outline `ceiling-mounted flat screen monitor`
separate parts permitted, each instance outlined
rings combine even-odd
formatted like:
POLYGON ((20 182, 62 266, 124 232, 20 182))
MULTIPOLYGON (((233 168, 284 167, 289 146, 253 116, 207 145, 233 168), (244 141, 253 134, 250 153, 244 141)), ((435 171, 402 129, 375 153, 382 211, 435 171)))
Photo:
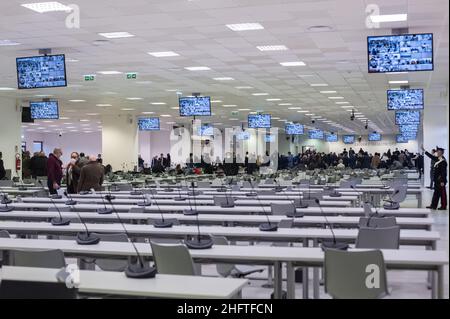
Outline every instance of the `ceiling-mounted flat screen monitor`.
POLYGON ((422 110, 424 107, 424 89, 406 89, 404 90, 387 90, 387 106, 388 110, 422 110))
POLYGON ((18 89, 29 89, 46 88, 63 87, 67 86, 65 59, 65 54, 59 55, 52 55, 28 57, 16 58, 18 89))
POLYGON ((327 134, 326 137, 326 141, 329 142, 337 142, 338 140, 338 135, 336 134, 327 134))
POLYGON ((140 131, 159 131, 160 129, 160 119, 156 117, 152 117, 150 118, 139 118, 138 121, 138 126, 140 131))
POLYGON ((396 136, 396 142, 399 143, 408 143, 409 141, 410 140, 406 137, 400 134, 396 136))
POLYGON ((404 72, 421 71, 431 71, 434 69, 433 60, 433 33, 427 33, 425 34, 407 34, 401 35, 371 36, 368 37, 368 73, 404 72))
POLYGON ((241 131, 243 132, 239 132, 236 136, 237 140, 249 140, 250 138, 250 133, 245 131, 241 131))
POLYGON ((321 130, 310 130, 309 129, 308 134, 309 139, 319 139, 323 140, 324 138, 324 132, 321 130))
POLYGON ((213 136, 214 134, 214 130, 213 126, 209 124, 205 124, 198 127, 197 135, 200 136, 213 136))
POLYGON ((372 133, 368 135, 368 141, 381 141, 382 137, 380 133, 372 133))
POLYGON ((409 140, 415 140, 417 137, 417 132, 403 132, 405 133, 401 133, 401 135, 409 140))
POLYGON ((180 116, 186 117, 195 116, 211 116, 211 105, 209 95, 204 97, 181 97, 179 100, 179 108, 180 116))
POLYGON ((31 118, 35 120, 40 119, 59 119, 59 113, 58 102, 56 101, 44 101, 40 102, 30 102, 30 104, 31 118))
POLYGON ((267 143, 271 143, 275 142, 275 135, 265 135, 264 137, 264 141, 267 143))
POLYGON ((304 126, 300 124, 296 123, 285 124, 285 131, 287 135, 300 135, 304 134, 304 126))
POLYGON ((399 125, 399 131, 400 133, 411 132, 418 132, 419 128, 419 125, 415 124, 411 124, 413 125, 399 125))
POLYGON ((396 111, 395 114, 395 124, 397 125, 416 124, 420 124, 420 112, 418 111, 396 111))
POLYGON ((271 115, 269 114, 252 114, 248 115, 248 128, 271 128, 271 115))
POLYGON ((355 136, 353 135, 343 135, 343 140, 344 144, 353 144, 355 141, 355 136))

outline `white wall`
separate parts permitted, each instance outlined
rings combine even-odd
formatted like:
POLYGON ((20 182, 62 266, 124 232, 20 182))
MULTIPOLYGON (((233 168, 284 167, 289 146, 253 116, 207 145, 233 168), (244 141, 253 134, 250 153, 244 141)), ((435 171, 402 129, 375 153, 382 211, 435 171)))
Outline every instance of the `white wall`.
POLYGON ((377 142, 367 142, 367 136, 363 136, 362 142, 357 142, 357 141, 353 144, 343 144, 341 135, 339 137, 339 141, 334 143, 329 143, 329 151, 332 152, 341 153, 344 148, 349 149, 350 147, 357 151, 361 148, 366 151, 373 154, 373 153, 377 152, 382 154, 389 149, 393 152, 397 147, 400 151, 406 149, 410 152, 414 153, 419 152, 419 146, 417 141, 409 141, 408 143, 404 143, 396 144, 396 135, 383 135, 381 141, 377 142))
POLYGON ((16 103, 15 99, 0 98, 0 151, 2 152, 5 169, 11 169, 12 177, 17 176, 15 170, 15 154, 17 153, 21 154, 21 114, 20 107, 16 103))
POLYGON ((58 133, 49 133, 23 132, 24 140, 27 144, 27 149, 31 154, 32 152, 33 141, 43 141, 43 148, 47 156, 52 152, 54 148, 61 148, 63 152, 63 156, 62 158, 64 165, 69 161, 71 152, 75 151, 79 153, 83 152, 87 155, 96 155, 102 153, 102 147, 101 132, 83 133, 69 132, 71 133, 65 133, 60 137, 58 133))
POLYGON ((138 132, 139 146, 139 153, 145 161, 143 162, 150 164, 151 160, 154 156, 159 156, 162 152, 166 157, 166 154, 170 152, 170 130, 160 130, 162 131, 157 131, 149 132, 151 131, 138 132))

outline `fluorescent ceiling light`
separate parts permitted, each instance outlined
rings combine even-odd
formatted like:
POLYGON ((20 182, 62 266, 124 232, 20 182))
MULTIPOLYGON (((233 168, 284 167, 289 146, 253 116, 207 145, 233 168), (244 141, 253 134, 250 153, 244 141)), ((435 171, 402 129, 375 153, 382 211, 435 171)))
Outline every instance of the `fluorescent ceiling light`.
POLYGON ((136 109, 132 108, 123 108, 120 110, 125 111, 133 111, 136 109))
POLYGON ((260 92, 262 93, 252 93, 253 96, 263 96, 270 95, 268 93, 264 93, 260 92))
POLYGON ((166 103, 164 102, 152 102, 149 104, 154 105, 166 105, 166 103))
POLYGON ((84 100, 78 99, 80 100, 75 99, 73 100, 69 100, 69 102, 77 103, 81 103, 86 101, 84 100))
POLYGON ((299 74, 296 76, 303 78, 309 77, 313 77, 315 75, 309 74, 299 74))
POLYGON ((21 6, 36 12, 40 13, 53 12, 62 11, 69 12, 73 10, 69 7, 58 2, 41 2, 39 3, 38 3, 21 4, 21 6))
POLYGON ((224 107, 236 107, 237 105, 232 104, 229 104, 225 105, 221 105, 224 107))
POLYGON ((208 67, 206 66, 194 66, 190 67, 185 67, 186 70, 193 71, 203 71, 212 70, 208 67))
POLYGON ((299 111, 296 112, 300 113, 307 113, 310 111, 306 110, 303 110, 299 111))
POLYGON ((407 80, 397 80, 399 81, 395 80, 391 80, 393 81, 389 81, 389 84, 407 84, 410 82, 407 80))
POLYGON ((142 112, 142 114, 154 114, 154 112, 148 111, 144 111, 146 112, 142 112))
POLYGON ((163 51, 161 52, 148 52, 149 55, 156 57, 172 57, 179 56, 179 54, 175 52, 171 51, 163 51))
POLYGON ((291 66, 305 66, 306 64, 304 62, 300 61, 293 61, 291 62, 280 62, 280 65, 288 67, 291 66))
POLYGON ((91 116, 96 116, 100 114, 98 113, 86 113, 86 115, 91 116))
POLYGON ((171 117, 171 115, 167 114, 161 114, 160 117, 171 117))
POLYGON ((113 105, 109 104, 96 104, 97 107, 110 107, 113 105))
POLYGON ((9 40, 0 40, 0 46, 14 46, 22 44, 20 43, 9 40))
POLYGON ((65 61, 68 62, 73 62, 71 63, 79 62, 79 60, 70 58, 66 58, 65 61))
POLYGON ((0 87, 0 91, 13 91, 17 89, 14 88, 4 87, 0 87))
POLYGON ((280 101, 283 99, 277 98, 268 98, 270 99, 267 99, 265 100, 270 102, 271 101, 280 101))
POLYGON ((222 103, 222 100, 213 100, 209 103, 222 103))
POLYGON ((290 107, 287 109, 292 110, 300 110, 303 108, 299 107, 290 107))
POLYGON ((341 106, 341 108, 352 108, 355 106, 348 105, 345 105, 341 106))
POLYGON ((267 45, 263 46, 257 46, 257 49, 261 51, 281 51, 288 50, 288 48, 284 45, 267 45))
POLYGON ((215 77, 217 78, 213 78, 213 80, 220 81, 231 81, 235 79, 231 77, 215 77))
POLYGON ((133 101, 136 100, 141 100, 144 98, 136 97, 129 97, 125 99, 133 101))
POLYGON ((314 84, 310 84, 311 87, 327 87, 328 85, 329 84, 321 83, 316 83, 314 84))
POLYGON ((320 91, 321 94, 330 94, 337 93, 337 91, 320 91))
POLYGON ((280 103, 277 105, 282 106, 289 106, 293 104, 291 103, 280 103))
POLYGON ((99 35, 109 39, 124 38, 134 37, 136 35, 131 34, 127 32, 110 32, 108 33, 98 33, 99 35))
POLYGON ((341 102, 334 102, 338 105, 349 104, 349 102, 343 101, 341 102))
POLYGON ((372 22, 375 23, 394 22, 398 22, 407 21, 407 14, 392 14, 390 15, 374 15, 370 16, 372 22))
MULTIPOLYGON (((249 111, 252 109, 244 108, 242 109, 238 109, 238 111, 249 111)), ((272 119, 273 119, 273 118, 272 117, 272 119)))
POLYGON ((178 107, 171 107, 171 109, 178 110, 180 108, 178 107))
POLYGON ((231 30, 237 32, 242 31, 261 30, 265 28, 260 24, 258 23, 241 23, 237 24, 227 24, 226 27, 227 27, 231 30))
POLYGON ((234 88, 238 89, 251 89, 254 87, 248 86, 238 86, 234 88))
POLYGON ((328 97, 328 98, 333 100, 344 99, 344 97, 338 97, 340 96, 336 97, 328 97))
POLYGON ((90 122, 90 120, 86 119, 80 119, 80 122, 90 122))
POLYGON ((113 75, 122 74, 122 72, 118 71, 99 71, 96 73, 104 75, 113 75))

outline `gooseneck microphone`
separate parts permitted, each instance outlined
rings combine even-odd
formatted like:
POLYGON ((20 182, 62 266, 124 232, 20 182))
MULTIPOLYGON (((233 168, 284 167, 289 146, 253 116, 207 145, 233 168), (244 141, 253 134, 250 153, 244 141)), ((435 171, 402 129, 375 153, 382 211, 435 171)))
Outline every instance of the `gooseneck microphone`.
POLYGON ((191 200, 189 196, 188 197, 189 206, 189 210, 184 210, 183 213, 184 215, 189 216, 197 215, 198 214, 197 210, 196 199, 196 194, 194 190, 194 183, 192 180, 191 185, 191 186, 193 190, 192 195, 194 203, 194 205, 195 209, 192 208, 191 200))
POLYGON ((284 187, 281 186, 280 182, 276 180, 276 178, 273 179, 273 180, 275 184, 276 185, 274 190, 276 191, 274 192, 280 192, 284 191, 284 187))
POLYGON ((251 189, 251 191, 247 193, 246 194, 247 197, 254 197, 258 195, 257 192, 254 191, 254 186, 253 186, 251 178, 248 178, 247 181, 249 182, 251 189))
MULTIPOLYGON (((288 212, 286 213, 286 217, 293 218, 299 218, 304 217, 304 213, 302 212, 298 212, 297 213, 296 208, 298 208, 295 202, 295 200, 291 200, 285 190, 283 189, 282 191, 286 198, 292 205, 294 209, 293 212, 288 212)), ((301 205, 301 196, 299 199, 301 205)), ((300 206, 299 204, 298 206, 300 206)))
POLYGON ((109 201, 114 213, 116 216, 133 248, 135 250, 137 257, 137 263, 133 263, 129 259, 128 264, 125 270, 125 275, 130 278, 140 279, 149 278, 154 278, 158 270, 154 267, 151 267, 149 263, 144 262, 144 261, 138 250, 136 246, 132 240, 125 226, 113 204, 112 201, 109 201))
MULTIPOLYGON (((213 241, 210 235, 201 235, 200 228, 200 224, 196 203, 195 199, 195 195, 194 193, 194 198, 195 214, 186 214, 186 210, 184 213, 186 215, 196 215, 197 233, 197 235, 193 238, 189 239, 185 239, 185 243, 188 248, 193 249, 208 249, 212 247, 213 245, 213 241)), ((195 182, 192 182, 192 187, 194 183, 195 182)), ((191 211, 192 213, 192 209, 191 207, 191 211)))
POLYGON ((321 246, 322 250, 328 249, 343 250, 347 250, 350 246, 346 243, 341 243, 337 242, 335 234, 333 228, 332 224, 328 221, 326 214, 324 213, 321 205, 320 204, 320 200, 316 198, 315 201, 319 207, 320 211, 326 222, 326 225, 329 227, 332 234, 333 238, 332 242, 327 241, 323 240, 321 246))
MULTIPOLYGON (((278 225, 276 224, 272 224, 270 221, 268 214, 265 209, 261 202, 261 201, 258 195, 256 197, 259 204, 262 209, 267 221, 267 223, 263 223, 259 225, 259 230, 262 231, 266 231, 273 232, 278 230, 278 225)), ((250 178, 249 181, 250 185, 252 185, 251 180, 250 178)), ((253 190, 253 185, 252 187, 252 192, 253 190)))
MULTIPOLYGON (((58 194, 50 194, 50 198, 55 199, 62 199, 62 195, 58 194)), ((47 191, 45 189, 45 187, 42 182, 41 180, 38 180, 39 185, 42 187, 43 191, 47 191)))
POLYGON ((300 188, 300 185, 302 184, 298 184, 297 186, 299 198, 299 201, 295 204, 296 208, 305 209, 309 207, 308 203, 305 203, 303 200, 304 197, 300 188))
POLYGON ((176 178, 176 185, 178 192, 178 197, 175 197, 174 200, 177 201, 185 201, 186 199, 186 197, 182 197, 181 194, 181 186, 182 188, 180 181, 179 183, 178 175, 176 178))
POLYGON ((173 226, 173 222, 169 221, 170 220, 165 220, 164 215, 152 191, 151 193, 150 193, 154 202, 157 207, 158 211, 159 212, 161 216, 161 220, 156 220, 153 222, 153 226, 156 228, 170 228, 173 226))
POLYGON ((64 190, 64 194, 68 199, 65 203, 65 205, 69 206, 73 206, 77 205, 77 201, 73 200, 72 196, 67 193, 69 192, 65 191, 64 190))
POLYGON ((14 208, 13 206, 9 206, 7 205, 12 203, 12 200, 8 198, 8 195, 0 189, 0 193, 2 198, 1 203, 2 204, 6 206, 0 207, 0 212, 10 212, 14 210, 14 208))
POLYGON ((106 205, 105 198, 109 195, 106 195, 104 196, 102 191, 100 191, 100 197, 102 201, 104 207, 102 208, 97 209, 97 213, 100 214, 112 214, 113 212, 112 208, 108 208, 106 205))
MULTIPOLYGON (((228 196, 228 192, 226 187, 225 189, 225 193, 226 203, 221 203, 221 207, 224 208, 231 208, 235 207, 234 199, 232 195, 232 187, 230 187, 230 193, 228 196)), ((231 179, 230 184, 231 185, 233 181, 233 179, 231 179)))
POLYGON ((50 198, 50 202, 51 202, 58 213, 59 217, 60 218, 52 218, 50 221, 53 226, 65 226, 70 224, 71 223, 70 219, 64 219, 59 208, 56 204, 52 198, 50 198))
POLYGON ((28 189, 25 185, 23 181, 23 178, 22 180, 21 178, 20 183, 18 187, 18 190, 22 191, 26 191, 28 189))

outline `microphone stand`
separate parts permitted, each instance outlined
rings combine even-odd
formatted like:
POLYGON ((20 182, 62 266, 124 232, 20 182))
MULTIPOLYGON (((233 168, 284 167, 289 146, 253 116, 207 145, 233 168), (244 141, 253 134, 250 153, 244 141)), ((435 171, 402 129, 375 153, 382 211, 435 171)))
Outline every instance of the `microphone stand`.
MULTIPOLYGON (((234 198, 232 196, 232 186, 230 189, 230 197, 231 198, 229 198, 227 190, 225 193, 226 203, 222 203, 221 206, 223 208, 231 208, 235 207, 234 200, 234 198), (231 201, 229 200, 230 199, 231 199, 231 201)), ((232 182, 232 178, 230 183, 231 184, 232 182)), ((226 191, 226 188, 225 189, 226 191)))
POLYGON ((297 205, 296 206, 295 204, 296 208, 305 209, 309 207, 308 203, 304 203, 303 201, 303 197, 304 197, 300 189, 300 185, 302 184, 298 184, 298 189, 299 201, 297 205))
MULTIPOLYGON (((143 192, 139 194, 143 199, 143 201, 142 202, 138 202, 137 205, 137 206, 141 207, 145 207, 153 205, 152 204, 152 202, 148 200, 147 196, 146 196, 143 192)), ((152 191, 152 189, 150 189, 150 194, 152 191)))
MULTIPOLYGON (((185 239, 185 243, 188 248, 193 249, 208 249, 212 247, 213 245, 213 241, 210 235, 201 235, 200 228, 200 224, 197 209, 195 198, 195 194, 194 197, 195 214, 186 214, 185 210, 185 215, 196 215, 197 230, 197 234, 196 238, 189 239, 185 239)), ((195 182, 192 182, 192 187, 194 183, 195 182)), ((192 209, 191 207, 191 211, 192 213, 192 209)))
POLYGON ((78 218, 83 225, 85 229, 85 232, 79 232, 76 237, 76 240, 77 244, 82 245, 94 245, 99 243, 100 242, 100 238, 94 234, 93 234, 89 231, 87 226, 86 224, 81 217, 79 213, 75 210, 73 211, 77 214, 78 218))
POLYGON ((251 178, 248 178, 248 181, 251 187, 251 191, 248 193, 246 193, 246 196, 249 197, 253 197, 258 195, 257 192, 254 191, 254 187, 252 183, 251 178))
MULTIPOLYGON (((184 210, 183 214, 186 216, 189 216, 198 215, 196 203, 195 191, 192 192, 193 197, 195 210, 192 209, 192 207, 190 197, 188 197, 189 201, 189 205, 190 209, 188 210, 184 210)), ((192 180, 191 185, 192 189, 194 189, 194 183, 192 180)))
POLYGON ((176 183, 178 191, 178 197, 175 197, 174 200, 177 201, 185 201, 186 199, 186 197, 182 197, 181 194, 181 183, 179 182, 178 175, 176 178, 176 183))
MULTIPOLYGON (((286 216, 293 219, 298 218, 304 217, 304 213, 302 212, 297 212, 296 209, 297 208, 295 202, 295 200, 290 200, 289 196, 287 195, 286 190, 285 192, 284 189, 282 191, 288 201, 292 204, 294 208, 294 212, 293 213, 289 212, 286 213, 286 216)), ((301 202, 301 197, 300 200, 301 202)))
POLYGON ((113 204, 110 200, 109 202, 110 204, 126 235, 133 247, 136 253, 137 257, 137 263, 133 264, 129 259, 127 266, 125 270, 125 275, 129 278, 141 279, 148 278, 153 278, 156 276, 157 270, 155 267, 150 267, 149 263, 144 263, 143 259, 138 250, 136 246, 132 240, 125 226, 113 204))
MULTIPOLYGON (((52 199, 62 199, 62 195, 56 194, 51 194, 50 197, 52 199)), ((44 190, 45 190, 45 186, 43 184, 41 180, 38 180, 38 182, 41 186, 43 189, 44 190)))
POLYGON ((173 226, 173 222, 166 220, 165 220, 164 216, 156 199, 155 198, 153 193, 151 193, 152 198, 154 201, 161 216, 161 220, 156 220, 153 222, 153 226, 156 228, 170 228, 173 226))
MULTIPOLYGON (((271 223, 267 213, 265 210, 264 206, 262 204, 258 195, 256 197, 261 208, 262 208, 263 212, 266 217, 267 221, 267 223, 263 223, 259 225, 259 229, 260 231, 264 231, 273 232, 278 230, 278 226, 277 224, 273 224, 271 223)), ((250 178, 249 180, 251 186, 252 184, 250 178)), ((252 190, 253 190, 253 186, 252 186, 252 190)))
POLYGON ((0 212, 10 212, 14 210, 15 209, 13 206, 9 206, 7 205, 12 203, 12 200, 7 197, 9 196, 0 189, 0 192, 2 197, 1 204, 5 205, 4 207, 0 207, 0 212))
POLYGON ((100 214, 112 214, 113 212, 112 208, 107 208, 105 200, 105 197, 109 196, 107 194, 104 198, 103 193, 101 190, 100 195, 101 199, 104 206, 104 208, 101 208, 97 209, 97 213, 100 214))
POLYGON ((333 237, 333 242, 323 241, 322 242, 321 246, 322 250, 330 249, 341 250, 348 250, 349 246, 347 243, 339 243, 336 241, 336 237, 331 223, 328 220, 325 213, 323 211, 322 207, 321 207, 319 199, 316 198, 315 201, 317 204, 319 208, 321 213, 325 220, 328 227, 329 227, 333 237))
POLYGON ((57 218, 52 218, 50 221, 53 226, 66 226, 70 224, 72 220, 68 219, 63 219, 62 215, 59 208, 53 200, 53 199, 50 198, 50 200, 53 205, 58 213, 59 217, 59 219, 57 218))
POLYGON ((74 199, 70 196, 66 190, 64 193, 64 194, 69 200, 65 202, 65 205, 69 206, 73 206, 77 205, 77 201, 73 200, 74 199))

